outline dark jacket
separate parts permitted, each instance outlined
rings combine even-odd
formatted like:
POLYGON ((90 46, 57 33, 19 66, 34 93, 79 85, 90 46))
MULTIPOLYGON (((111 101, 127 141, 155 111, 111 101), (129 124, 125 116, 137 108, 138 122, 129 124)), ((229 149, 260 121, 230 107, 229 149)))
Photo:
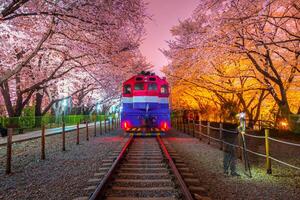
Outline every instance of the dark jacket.
POLYGON ((238 124, 230 123, 223 123, 223 127, 222 136, 223 141, 225 142, 224 145, 224 151, 227 152, 234 152, 235 148, 233 146, 229 145, 229 144, 235 145, 236 145, 238 140, 237 141, 238 135, 238 124), (225 144, 227 143, 230 143, 228 144, 225 144))

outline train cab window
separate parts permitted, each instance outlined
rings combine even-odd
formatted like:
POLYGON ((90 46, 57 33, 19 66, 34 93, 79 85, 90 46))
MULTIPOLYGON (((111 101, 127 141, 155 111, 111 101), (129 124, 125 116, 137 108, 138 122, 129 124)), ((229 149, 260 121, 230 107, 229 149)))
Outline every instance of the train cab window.
POLYGON ((161 88, 161 94, 168 94, 168 86, 166 85, 162 85, 161 88))
POLYGON ((124 94, 131 94, 131 85, 125 85, 124 88, 124 94))
POLYGON ((137 90, 144 90, 144 84, 142 83, 136 83, 134 89, 137 90))
POLYGON ((157 89, 157 84, 155 83, 149 83, 148 86, 148 91, 156 91, 157 89))

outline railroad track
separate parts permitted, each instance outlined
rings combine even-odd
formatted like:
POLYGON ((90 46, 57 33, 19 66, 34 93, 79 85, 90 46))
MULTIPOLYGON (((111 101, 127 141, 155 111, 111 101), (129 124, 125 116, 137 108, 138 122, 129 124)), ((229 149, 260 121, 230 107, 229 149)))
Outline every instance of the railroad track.
MULTIPOLYGON (((106 170, 106 172, 100 172, 104 176, 100 179, 91 179, 96 181, 100 181, 94 191, 89 198, 89 200, 96 200, 100 199, 115 200, 166 200, 185 199, 189 200, 196 199, 210 199, 205 197, 197 198, 197 191, 199 192, 199 186, 190 186, 189 182, 187 186, 185 181, 200 182, 191 175, 182 161, 173 149, 170 154, 160 136, 147 138, 138 138, 130 137, 116 158, 111 163, 107 163, 99 170, 106 170), (174 161, 179 165, 178 170, 174 161), (187 177, 182 177, 181 174, 189 176, 187 177), (171 155, 175 156, 172 160, 171 155)), ((204 189, 200 187, 201 193, 204 189)))
POLYGON ((89 186, 84 189, 88 195, 76 198, 73 200, 93 200, 98 199, 121 200, 157 200, 182 199, 211 200, 208 196, 207 191, 202 187, 198 178, 196 178, 189 166, 184 162, 184 158, 178 154, 176 152, 168 141, 163 142, 159 135, 155 138, 135 138, 131 137, 126 142, 124 140, 122 149, 111 152, 103 162, 97 173, 95 173, 93 178, 88 181, 89 186))

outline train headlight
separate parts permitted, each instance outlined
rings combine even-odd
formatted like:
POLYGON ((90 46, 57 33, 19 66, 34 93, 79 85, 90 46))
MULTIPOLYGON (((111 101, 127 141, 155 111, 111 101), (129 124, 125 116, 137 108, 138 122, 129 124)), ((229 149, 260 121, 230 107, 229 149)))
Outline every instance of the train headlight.
POLYGON ((167 122, 162 122, 161 127, 163 129, 168 130, 168 126, 167 122))
POLYGON ((130 128, 129 122, 125 121, 124 123, 123 121, 123 127, 125 130, 130 128))

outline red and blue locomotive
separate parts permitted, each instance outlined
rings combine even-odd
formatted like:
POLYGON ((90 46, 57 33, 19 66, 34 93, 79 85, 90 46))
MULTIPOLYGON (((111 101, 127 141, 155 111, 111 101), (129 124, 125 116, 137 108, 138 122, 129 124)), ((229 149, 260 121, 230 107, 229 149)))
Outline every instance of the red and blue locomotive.
POLYGON ((165 78, 161 78, 153 73, 147 72, 143 72, 125 81, 123 84, 122 104, 121 109, 121 121, 122 127, 125 131, 139 135, 147 135, 162 134, 170 128, 169 88, 169 85, 165 78))

